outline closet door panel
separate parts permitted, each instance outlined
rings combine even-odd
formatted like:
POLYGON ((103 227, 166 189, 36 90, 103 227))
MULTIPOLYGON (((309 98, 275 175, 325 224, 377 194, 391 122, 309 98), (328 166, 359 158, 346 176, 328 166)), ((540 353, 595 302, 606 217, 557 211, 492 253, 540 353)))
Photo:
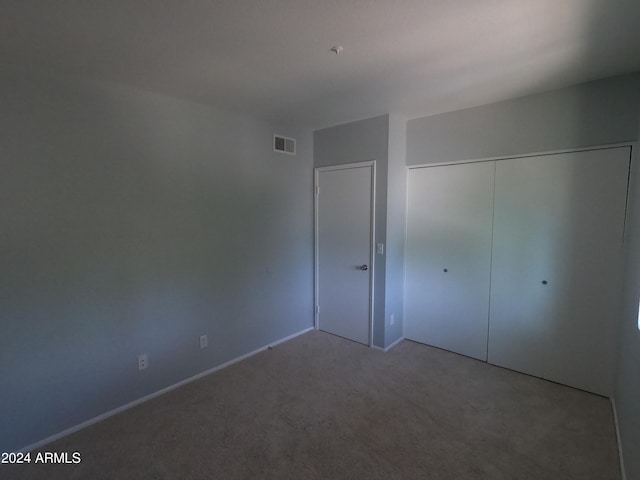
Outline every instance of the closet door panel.
POLYGON ((404 336, 409 339, 439 347, 486 361, 491 244, 494 162, 480 163, 410 169, 408 181, 408 200, 404 336))
POLYGON ((630 152, 626 147, 498 161, 496 168, 491 297, 488 362, 604 395, 611 395, 622 244, 630 152))

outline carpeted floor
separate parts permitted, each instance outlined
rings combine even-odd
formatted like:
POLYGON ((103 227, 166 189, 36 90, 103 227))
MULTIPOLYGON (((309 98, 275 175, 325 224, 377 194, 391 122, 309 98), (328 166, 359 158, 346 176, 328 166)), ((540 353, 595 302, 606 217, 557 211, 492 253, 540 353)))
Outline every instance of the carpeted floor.
POLYGON ((612 413, 607 399, 405 340, 387 354, 325 333, 313 331, 55 442, 40 450, 82 454, 78 465, 0 465, 0 478, 7 479, 356 479, 423 479, 614 480, 620 477, 612 413))

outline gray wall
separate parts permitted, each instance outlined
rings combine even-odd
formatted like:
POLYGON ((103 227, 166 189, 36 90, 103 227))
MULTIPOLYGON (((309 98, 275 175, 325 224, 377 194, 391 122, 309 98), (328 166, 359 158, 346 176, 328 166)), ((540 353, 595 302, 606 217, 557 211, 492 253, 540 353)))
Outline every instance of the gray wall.
POLYGON ((6 70, 0 73, 0 215, 2 230, 0 237, 0 380, 0 452, 20 448, 313 325, 312 138, 311 131, 281 128, 244 117, 124 87, 6 70), (271 152, 272 133, 298 137, 298 155, 294 157, 271 152), (149 354, 149 369, 137 372, 137 354, 149 354), (199 334, 209 335, 209 348, 199 350, 199 334))
MULTIPOLYGON (((315 131, 313 137, 313 157, 314 167, 321 167, 376 160, 375 236, 375 243, 386 243, 387 221, 387 185, 389 122, 389 115, 384 115, 315 131)), ((375 254, 373 344, 380 347, 385 347, 385 287, 386 271, 384 257, 375 254)))
POLYGON ((404 302, 404 284, 405 274, 404 265, 405 259, 406 199, 407 171, 405 164, 406 158, 407 123, 406 119, 396 114, 389 114, 389 136, 387 193, 386 278, 385 319, 386 323, 385 336, 385 348, 403 336, 404 302), (389 324, 392 313, 396 319, 394 325, 389 324))
MULTIPOLYGON (((636 148, 634 154, 631 175, 632 180, 631 184, 625 243, 625 284, 620 332, 618 373, 615 397, 620 427, 627 478, 631 480, 640 478, 640 407, 640 337, 638 326, 638 304, 640 297, 640 156, 636 148)), ((640 140, 640 124, 637 138, 640 140)))
POLYGON ((637 114, 640 103, 640 74, 633 74, 584 84, 559 90, 479 107, 411 120, 408 124, 407 165, 416 165, 495 157, 622 142, 634 140, 637 134, 637 114))

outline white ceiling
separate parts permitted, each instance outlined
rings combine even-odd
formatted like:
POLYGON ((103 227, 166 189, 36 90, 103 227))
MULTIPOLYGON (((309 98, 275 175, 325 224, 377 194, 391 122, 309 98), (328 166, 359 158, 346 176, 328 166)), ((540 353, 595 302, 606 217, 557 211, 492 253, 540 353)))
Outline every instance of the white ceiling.
POLYGON ((248 114, 266 120, 317 128, 389 112, 401 113, 411 118, 493 102, 613 75, 640 70, 640 0, 188 0, 118 0, 102 1, 0 0, 0 62, 33 67, 111 81, 248 114), (345 46, 341 56, 330 52, 331 46, 345 46))

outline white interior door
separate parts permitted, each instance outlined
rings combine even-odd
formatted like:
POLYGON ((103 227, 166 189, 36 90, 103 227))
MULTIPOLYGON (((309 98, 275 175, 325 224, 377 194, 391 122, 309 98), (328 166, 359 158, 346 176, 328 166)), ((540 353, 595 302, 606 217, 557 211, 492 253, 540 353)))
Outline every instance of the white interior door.
POLYGON ((486 361, 487 351, 494 174, 495 162, 478 163, 410 169, 408 179, 408 209, 407 226, 405 312, 404 334, 406 338, 449 350, 486 361))
POLYGON ((371 332, 372 252, 372 236, 374 164, 359 166, 316 169, 316 282, 316 298, 318 329, 369 345, 371 332))
POLYGON ((497 161, 489 343, 489 362, 604 395, 612 393, 620 270, 630 151, 627 147, 497 161))

